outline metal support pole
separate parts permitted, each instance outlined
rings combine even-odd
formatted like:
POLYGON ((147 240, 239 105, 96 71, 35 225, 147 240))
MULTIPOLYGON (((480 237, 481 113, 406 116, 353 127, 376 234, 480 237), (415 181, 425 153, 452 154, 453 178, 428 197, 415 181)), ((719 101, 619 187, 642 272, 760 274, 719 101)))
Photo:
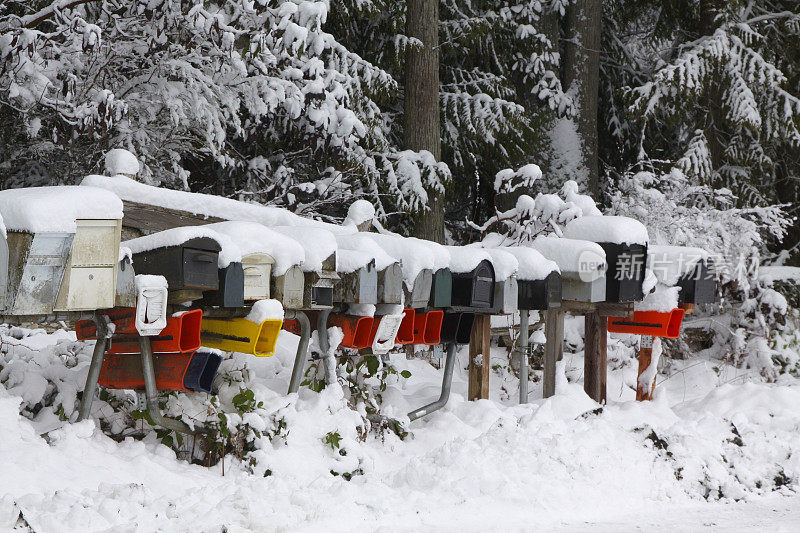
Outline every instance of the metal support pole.
POLYGON ((519 364, 519 404, 527 403, 528 399, 528 377, 529 369, 528 352, 529 330, 529 310, 520 310, 520 319, 519 354, 520 359, 519 364))
POLYGON ((300 325, 300 338, 297 349, 293 368, 288 391, 289 394, 297 392, 301 383, 303 374, 304 364, 308 356, 308 348, 311 332, 310 322, 306 314, 302 311, 286 310, 286 319, 297 319, 300 325))
POLYGON ((324 363, 325 371, 325 378, 326 384, 330 385, 337 382, 336 368, 337 366, 335 356, 331 353, 327 325, 328 318, 331 312, 330 308, 319 312, 317 326, 318 340, 324 363))
POLYGON ((93 318, 97 331, 97 338, 79 409, 79 415, 76 421, 80 421, 89 418, 93 401, 96 393, 98 381, 108 340, 109 333, 105 317, 98 313, 94 313, 93 318))
POLYGON ((412 421, 440 409, 445 406, 449 399, 456 356, 457 346, 454 342, 448 345, 445 367, 443 376, 441 393, 439 399, 422 407, 408 413, 408 417, 412 421))
POLYGON ((149 414, 154 424, 177 432, 189 434, 195 434, 202 431, 199 429, 194 430, 181 421, 168 418, 161 413, 158 403, 158 392, 153 359, 153 355, 150 336, 139 336, 142 365, 142 370, 145 384, 146 402, 149 414))

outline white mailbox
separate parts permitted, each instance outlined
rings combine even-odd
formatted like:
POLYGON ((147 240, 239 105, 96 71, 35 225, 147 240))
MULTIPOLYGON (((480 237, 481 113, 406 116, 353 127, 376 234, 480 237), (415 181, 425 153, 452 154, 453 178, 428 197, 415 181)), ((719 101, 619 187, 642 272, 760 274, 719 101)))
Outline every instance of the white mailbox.
POLYGON ((78 220, 70 256, 55 306, 55 311, 69 311, 101 309, 115 307, 116 282, 121 234, 121 220, 78 220))
POLYGON ((275 262, 271 255, 263 253, 255 253, 242 256, 242 263, 244 274, 244 296, 245 300, 258 300, 270 298, 270 283, 272 266, 275 262))

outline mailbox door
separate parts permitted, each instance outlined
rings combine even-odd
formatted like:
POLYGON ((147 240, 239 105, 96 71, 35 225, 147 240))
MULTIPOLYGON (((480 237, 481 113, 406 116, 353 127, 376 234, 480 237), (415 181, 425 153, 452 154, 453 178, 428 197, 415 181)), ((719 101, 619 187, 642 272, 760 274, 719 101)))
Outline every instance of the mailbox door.
POLYGON ((715 302, 717 298, 716 291, 716 282, 713 271, 705 261, 701 261, 692 272, 679 280, 677 284, 681 289, 679 293, 679 303, 683 303, 702 304, 715 302))
POLYGON ((53 312, 66 269, 74 235, 69 233, 41 233, 33 235, 14 232, 8 232, 9 256, 9 292, 7 299, 8 306, 7 310, 10 314, 21 315, 49 314, 53 312))
POLYGON ((253 254, 243 257, 242 261, 244 280, 244 296, 245 300, 258 300, 270 298, 270 278, 272 265, 274 261, 271 256, 264 254, 253 254))
POLYGON ((430 306, 440 308, 451 307, 452 285, 452 275, 450 269, 444 268, 436 271, 433 276, 431 292, 431 299, 430 306))
POLYGON ((563 300, 568 300, 588 302, 601 302, 606 301, 606 278, 602 276, 591 282, 585 282, 579 279, 573 278, 562 278, 562 294, 563 300))
POLYGON ((334 284, 333 301, 339 303, 378 304, 378 275, 373 262, 371 263, 353 272, 339 274, 340 280, 334 284))
POLYGON ((6 298, 8 294, 9 259, 10 260, 8 244, 6 235, 0 235, 0 310, 5 310, 8 305, 6 298))
POLYGON ((229 264, 226 268, 218 270, 218 275, 219 289, 206 294, 206 300, 212 305, 221 306, 227 308, 239 308, 244 306, 244 275, 242 263, 234 262, 229 264))
POLYGON ((136 307, 136 299, 135 276, 134 270, 128 258, 126 257, 119 262, 116 280, 116 293, 114 307, 136 307))
POLYGON ((286 309, 303 309, 304 283, 304 277, 302 272, 298 266, 294 266, 287 270, 285 274, 273 278, 273 297, 279 300, 286 309))
POLYGON ((109 267, 74 267, 68 270, 63 279, 61 291, 57 300, 56 310, 75 311, 113 308, 116 294, 115 274, 116 266, 109 267))
POLYGON ((406 299, 405 306, 411 308, 419 308, 426 307, 429 303, 432 281, 432 272, 428 269, 423 269, 417 276, 410 291, 406 291, 406 299))
MULTIPOLYGON (((218 254, 214 252, 206 250, 186 247, 182 249, 182 261, 183 281, 181 289, 216 290, 219 288, 218 268, 218 254)), ((170 283, 170 289, 174 288, 170 283)))
MULTIPOLYGON (((516 277, 509 277, 502 284, 502 298, 497 302, 502 302, 502 305, 500 309, 502 313, 506 314, 515 313, 518 309, 518 281, 516 277)), ((499 283, 494 284, 498 285, 499 283)))
POLYGON ((644 297, 642 286, 645 276, 647 253, 647 246, 637 244, 629 245, 610 243, 599 243, 606 253, 608 268, 606 275, 606 302, 618 302, 641 301, 644 297))
POLYGON ((399 263, 394 263, 385 269, 378 272, 378 302, 385 304, 400 304, 403 300, 403 278, 402 269, 399 263))
POLYGON ((494 271, 490 262, 483 260, 475 269, 472 274, 472 287, 471 306, 478 308, 489 308, 493 306, 494 284, 494 271))
POLYGON ((378 286, 377 271, 374 262, 370 262, 366 267, 359 269, 359 291, 358 296, 359 300, 354 303, 371 304, 378 304, 378 286))
POLYGON ((72 247, 71 266, 112 266, 118 264, 120 235, 121 229, 119 220, 78 220, 75 236, 72 247))
POLYGON ((533 281, 527 280, 519 282, 519 308, 531 310, 545 310, 549 308, 557 308, 561 306, 562 296, 562 283, 561 276, 556 272, 552 272, 543 280, 539 280, 533 281))

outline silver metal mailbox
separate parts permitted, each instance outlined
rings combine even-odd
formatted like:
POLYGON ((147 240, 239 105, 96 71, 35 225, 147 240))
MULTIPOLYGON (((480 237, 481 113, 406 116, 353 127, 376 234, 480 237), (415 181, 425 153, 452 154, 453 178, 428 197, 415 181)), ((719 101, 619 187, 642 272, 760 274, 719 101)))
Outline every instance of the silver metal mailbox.
MULTIPOLYGON (((378 274, 375 265, 375 259, 369 259, 366 264, 351 272, 338 272, 340 279, 334 284, 333 301, 339 303, 378 304, 378 274)), ((339 250, 336 254, 343 255, 358 253, 348 250, 339 250)))
POLYGON ((395 262, 377 273, 378 293, 378 303, 387 304, 401 304, 403 300, 403 277, 402 268, 399 262, 395 262))
POLYGON ((494 284, 493 306, 491 310, 491 314, 510 314, 518 311, 518 298, 519 294, 518 281, 516 276, 511 276, 502 281, 496 281, 494 284))
POLYGON ((408 308, 422 308, 427 306, 429 301, 433 276, 433 272, 429 269, 422 269, 416 277, 412 287, 408 288, 404 283, 405 305, 408 308))
POLYGON ((135 284, 135 273, 129 257, 126 255, 119 261, 118 266, 116 285, 115 307, 136 307, 137 296, 137 292, 135 284))
POLYGON ((299 266, 296 265, 291 267, 283 274, 272 278, 271 293, 273 298, 279 300, 285 309, 302 309, 303 305, 305 284, 305 276, 299 266))
POLYGON ((77 220, 75 233, 32 233, 9 231, 0 248, 0 281, 4 280, 2 292, 3 296, 3 313, 11 315, 33 315, 50 314, 56 311, 77 311, 112 308, 115 303, 121 225, 119 219, 103 220, 77 220))
POLYGON ((538 251, 545 257, 557 263, 562 275, 562 299, 570 301, 593 302, 606 302, 607 280, 607 270, 606 253, 600 245, 586 240, 551 237, 540 237, 533 241, 532 247, 538 251))

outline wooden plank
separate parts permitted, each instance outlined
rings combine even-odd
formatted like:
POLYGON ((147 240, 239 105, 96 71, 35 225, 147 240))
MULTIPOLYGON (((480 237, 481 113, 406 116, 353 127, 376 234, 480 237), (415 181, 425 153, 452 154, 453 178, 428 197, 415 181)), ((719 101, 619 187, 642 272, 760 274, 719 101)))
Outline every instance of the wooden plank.
POLYGON ((144 235, 176 227, 193 226, 208 224, 225 220, 217 217, 207 217, 183 211, 128 201, 123 201, 123 226, 137 229, 144 235))
POLYGON ((471 333, 469 349, 469 370, 468 397, 469 401, 480 399, 489 399, 490 353, 490 315, 477 314, 471 333))
POLYGON ((556 363, 563 357, 564 323, 565 310, 561 309, 550 309, 545 312, 545 330, 546 340, 544 356, 543 391, 543 397, 547 398, 555 395, 556 363))
POLYGON ((561 309, 564 311, 574 315, 580 315, 592 312, 597 308, 597 303, 569 300, 563 300, 561 309))
POLYGON ((608 302, 605 302, 597 304, 597 310, 600 316, 603 317, 619 316, 624 317, 632 316, 634 311, 634 302, 622 302, 618 303, 608 302))
POLYGON ((607 318, 600 316, 598 312, 593 312, 585 315, 585 350, 584 373, 584 390, 590 397, 599 403, 605 403, 606 399, 607 367, 607 318))

